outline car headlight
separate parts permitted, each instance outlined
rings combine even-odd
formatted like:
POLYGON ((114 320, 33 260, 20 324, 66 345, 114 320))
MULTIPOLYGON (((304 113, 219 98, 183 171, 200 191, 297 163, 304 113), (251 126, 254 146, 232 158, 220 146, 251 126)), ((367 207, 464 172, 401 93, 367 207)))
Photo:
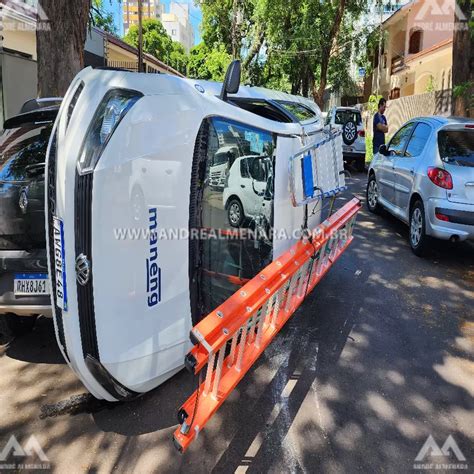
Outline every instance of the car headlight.
POLYGON ((81 150, 78 163, 78 170, 81 175, 89 173, 93 171, 108 142, 121 121, 130 109, 144 94, 137 91, 122 89, 115 89, 108 92, 104 97, 97 110, 87 131, 81 150))

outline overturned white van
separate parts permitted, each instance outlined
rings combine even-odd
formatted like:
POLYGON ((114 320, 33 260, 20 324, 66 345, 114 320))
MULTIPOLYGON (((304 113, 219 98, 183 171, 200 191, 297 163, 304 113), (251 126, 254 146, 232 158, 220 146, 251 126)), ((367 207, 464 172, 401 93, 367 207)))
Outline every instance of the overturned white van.
MULTIPOLYGON (((47 220, 50 275, 52 279, 52 302, 58 343, 67 362, 95 397, 112 401, 130 399, 159 385, 182 368, 185 355, 191 346, 189 334, 192 327, 294 243, 305 217, 304 208, 293 206, 290 196, 289 158, 307 145, 322 139, 325 133, 318 107, 310 100, 259 88, 217 84, 165 75, 156 75, 87 68, 74 79, 62 104, 49 146, 47 164, 47 220), (242 202, 253 208, 243 218, 230 222, 229 203, 242 202), (232 172, 233 164, 242 163, 243 168, 232 172), (235 192, 227 192, 229 177, 235 192), (253 171, 245 157, 252 157, 253 171), (214 179, 211 174, 218 171, 220 175, 214 179), (274 232, 253 232, 260 229, 274 232)), ((308 227, 315 227, 320 221, 320 204, 309 216, 308 227)))

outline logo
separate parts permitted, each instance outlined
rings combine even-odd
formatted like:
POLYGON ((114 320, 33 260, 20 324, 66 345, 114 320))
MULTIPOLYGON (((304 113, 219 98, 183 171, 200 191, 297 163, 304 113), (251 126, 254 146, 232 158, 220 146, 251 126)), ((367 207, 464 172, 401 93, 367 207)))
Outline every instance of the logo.
POLYGON ((16 458, 25 458, 34 456, 43 463, 49 463, 47 464, 20 464, 16 463, 12 464, 0 464, 0 468, 5 469, 50 469, 49 460, 37 439, 34 435, 31 435, 23 446, 18 441, 16 437, 13 434, 0 452, 0 462, 4 462, 12 455, 16 458))
POLYGON ((463 463, 467 460, 457 444, 452 435, 449 435, 441 448, 439 446, 431 434, 430 434, 415 459, 414 469, 425 469, 430 470, 443 469, 441 470, 451 469, 455 470, 460 469, 464 470, 468 468, 468 464, 463 463), (438 458, 438 462, 430 462, 426 463, 427 460, 431 461, 434 459, 438 458), (449 462, 445 462, 446 458, 449 458, 449 462), (454 458, 457 462, 451 462, 454 458))
POLYGON ((199 84, 195 84, 195 86, 193 87, 197 88, 195 89, 201 93, 204 93, 205 91, 205 89, 199 84))
POLYGON ((461 21, 468 21, 458 4, 455 0, 423 0, 421 9, 415 17, 415 21, 422 21, 428 16, 448 16, 454 11, 457 18, 461 21))
POLYGON ((79 283, 84 286, 89 282, 90 276, 91 267, 90 262, 87 257, 81 253, 76 259, 75 266, 76 274, 76 278, 79 283))
POLYGON ((28 204, 28 188, 24 188, 20 191, 19 204, 20 209, 24 215, 25 213, 26 215, 28 204))
POLYGON ((158 238, 157 229, 158 225, 157 218, 157 208, 149 208, 149 258, 146 259, 146 269, 147 273, 146 277, 147 291, 147 301, 148 307, 153 307, 161 301, 161 268, 157 265, 158 255, 158 238))

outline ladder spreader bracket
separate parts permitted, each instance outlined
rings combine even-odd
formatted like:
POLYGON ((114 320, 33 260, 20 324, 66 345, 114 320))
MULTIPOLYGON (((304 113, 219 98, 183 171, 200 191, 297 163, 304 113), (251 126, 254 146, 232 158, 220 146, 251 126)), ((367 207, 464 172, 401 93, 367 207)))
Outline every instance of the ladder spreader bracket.
POLYGON ((360 201, 355 197, 315 229, 310 238, 304 237, 235 293, 220 306, 199 322, 190 333, 194 346, 185 358, 186 367, 196 375, 207 366, 205 379, 179 410, 179 427, 175 430, 173 442, 180 452, 185 451, 221 405, 304 300, 308 294, 324 276, 332 265, 352 242, 352 234, 357 214, 361 207, 360 201))

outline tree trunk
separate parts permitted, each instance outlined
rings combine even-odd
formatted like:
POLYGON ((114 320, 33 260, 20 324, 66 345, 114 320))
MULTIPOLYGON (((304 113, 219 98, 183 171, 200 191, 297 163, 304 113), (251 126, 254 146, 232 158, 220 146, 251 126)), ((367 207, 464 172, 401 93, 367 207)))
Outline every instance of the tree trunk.
POLYGON ((40 0, 38 9, 37 38, 38 73, 38 97, 62 97, 66 92, 73 78, 83 68, 84 62, 83 55, 91 4, 91 0, 40 0))
POLYGON ((265 36, 263 31, 262 30, 258 30, 255 36, 255 39, 250 49, 249 50, 247 55, 242 64, 243 69, 246 70, 254 58, 259 52, 263 44, 265 36))
POLYGON ((340 27, 344 14, 346 4, 346 0, 340 0, 335 16, 333 24, 327 41, 322 48, 321 62, 320 81, 318 87, 314 86, 313 89, 313 97, 318 106, 322 109, 324 101, 324 94, 327 84, 327 77, 331 52, 333 48, 334 42, 339 32, 340 27))
POLYGON ((453 102, 452 113, 456 116, 470 116, 472 94, 474 93, 474 39, 470 32, 468 19, 471 20, 472 10, 472 5, 471 0, 457 0, 463 15, 460 19, 456 14, 455 17, 455 28, 453 42, 453 63, 452 72, 453 94, 453 102), (465 92, 459 95, 454 93, 455 86, 461 86, 465 92))
POLYGON ((241 21, 240 0, 233 0, 232 15, 231 33, 232 49, 232 59, 240 59, 241 41, 242 41, 240 28, 241 26, 241 21))

